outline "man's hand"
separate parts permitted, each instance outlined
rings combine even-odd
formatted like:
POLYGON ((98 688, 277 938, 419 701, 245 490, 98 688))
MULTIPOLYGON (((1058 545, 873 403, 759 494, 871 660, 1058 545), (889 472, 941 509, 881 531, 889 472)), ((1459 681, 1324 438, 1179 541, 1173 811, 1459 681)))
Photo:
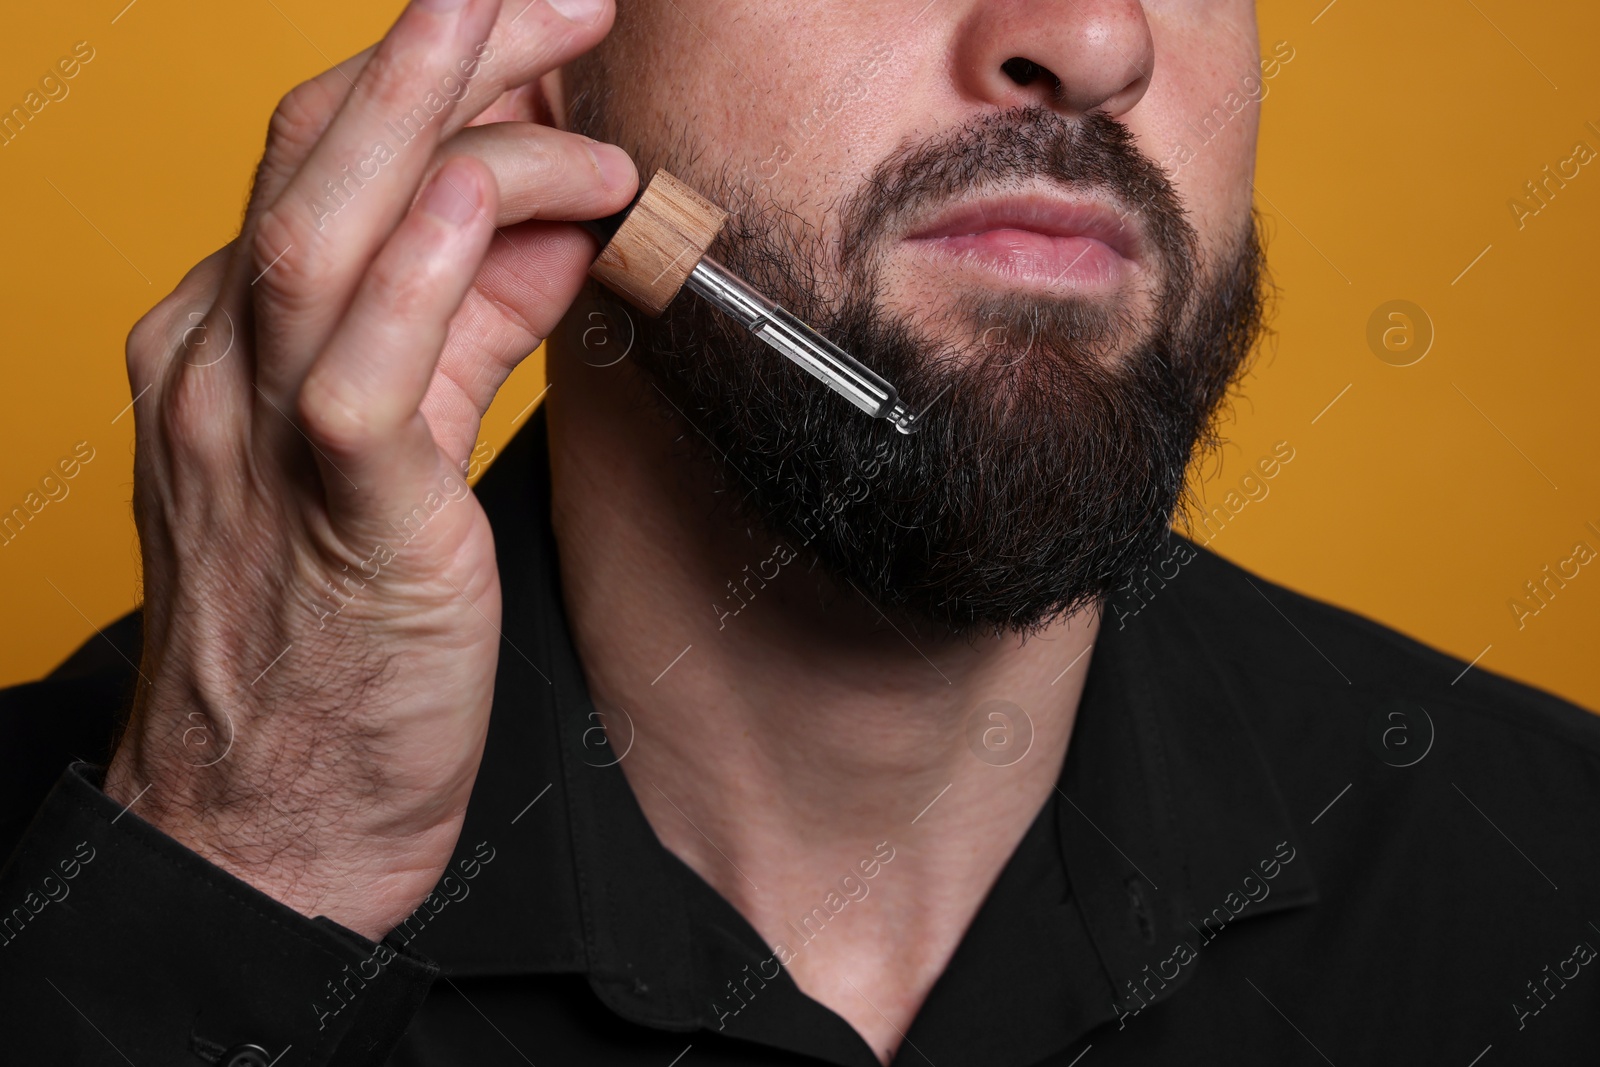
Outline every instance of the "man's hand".
POLYGON ((135 500, 143 550, 145 645, 139 701, 106 775, 107 793, 206 858, 309 916, 321 913, 366 936, 381 937, 424 899, 442 873, 456 842, 486 735, 498 647, 500 598, 491 529, 463 477, 483 413, 508 373, 555 325, 581 286, 595 246, 571 221, 621 210, 638 181, 622 151, 530 122, 543 102, 535 79, 593 46, 611 26, 612 0, 415 0, 379 45, 292 91, 276 111, 240 238, 200 263, 130 334, 127 357, 137 420, 135 500))

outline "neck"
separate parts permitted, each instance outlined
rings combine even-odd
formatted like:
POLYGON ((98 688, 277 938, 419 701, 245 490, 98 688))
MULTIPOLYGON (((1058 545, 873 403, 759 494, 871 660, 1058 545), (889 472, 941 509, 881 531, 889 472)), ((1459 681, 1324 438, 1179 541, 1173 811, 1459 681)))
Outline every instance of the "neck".
POLYGON ((581 346, 558 334, 548 348, 552 511, 569 623, 593 698, 617 744, 633 744, 620 765, 659 839, 734 905, 769 943, 803 990, 845 1016, 885 1057, 942 970, 995 878, 1056 785, 1086 674, 1097 621, 1089 611, 1061 621, 1024 643, 1015 637, 964 639, 882 614, 847 583, 836 582, 794 536, 775 535, 747 525, 717 493, 715 479, 688 445, 697 435, 626 362, 601 370, 584 363, 581 346), (801 920, 819 908, 843 933, 813 940, 801 920))

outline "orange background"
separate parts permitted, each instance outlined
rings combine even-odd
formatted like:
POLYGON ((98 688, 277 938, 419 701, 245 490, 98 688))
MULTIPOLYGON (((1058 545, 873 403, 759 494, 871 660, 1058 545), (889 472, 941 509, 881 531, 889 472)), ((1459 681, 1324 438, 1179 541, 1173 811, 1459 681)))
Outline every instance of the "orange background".
MULTIPOLYGON (((1594 342, 1600 163, 1581 165, 1522 226, 1508 204, 1532 180, 1572 157, 1575 141, 1600 151, 1599 8, 1566 4, 1532 18, 1513 0, 1458 0, 1376 5, 1322 0, 1266 0, 1261 6, 1263 53, 1285 40, 1295 55, 1267 85, 1256 199, 1272 225, 1271 258, 1280 293, 1276 331, 1226 429, 1232 443, 1200 471, 1208 505, 1224 507, 1211 547, 1276 580, 1374 617, 1480 664, 1600 709, 1593 645, 1600 632, 1600 565, 1587 565, 1520 623, 1510 604, 1543 569, 1569 559, 1579 540, 1600 551, 1600 426, 1593 414, 1600 385, 1594 342), (1436 334, 1426 354, 1377 356, 1367 337, 1373 312, 1394 299, 1421 307, 1436 334), (1240 483, 1283 440, 1295 453, 1268 481, 1240 483)), ((8 356, 0 398, 0 512, 10 512, 83 440, 95 455, 0 553, 0 595, 8 610, 0 652, 0 684, 35 678, 139 599, 136 546, 130 512, 132 429, 121 350, 128 327, 198 260, 233 236, 272 107, 286 89, 377 39, 399 4, 337 5, 301 0, 207 6, 98 0, 78 5, 23 5, 9 12, 0 47, 0 105, 9 110, 84 39, 95 56, 0 154, 5 247, 0 304, 8 356)), ((544 383, 537 357, 516 373, 489 414, 482 436, 498 446, 544 383)))

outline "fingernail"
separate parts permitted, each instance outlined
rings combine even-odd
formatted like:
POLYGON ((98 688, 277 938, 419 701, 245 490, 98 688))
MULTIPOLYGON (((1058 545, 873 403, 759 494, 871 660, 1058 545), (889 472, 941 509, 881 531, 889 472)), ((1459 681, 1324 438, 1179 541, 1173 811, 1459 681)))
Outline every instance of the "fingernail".
POLYGON ((636 179, 634 164, 626 153, 617 146, 600 142, 595 142, 586 146, 594 160, 606 187, 612 189, 627 187, 635 183, 636 179))
POLYGON ((423 197, 420 206, 426 212, 453 226, 461 226, 477 213, 477 202, 470 199, 460 182, 452 182, 442 170, 433 180, 423 197))
POLYGON ((546 0, 550 7, 558 14, 572 22, 585 26, 593 24, 603 12, 609 0, 546 0))

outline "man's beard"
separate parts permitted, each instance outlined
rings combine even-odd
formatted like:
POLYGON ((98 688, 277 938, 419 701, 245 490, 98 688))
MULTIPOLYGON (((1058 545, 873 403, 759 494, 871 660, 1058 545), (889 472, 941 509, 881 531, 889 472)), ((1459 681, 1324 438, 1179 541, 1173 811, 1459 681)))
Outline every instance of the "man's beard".
POLYGON ((1197 238, 1164 171, 1136 151, 1126 127, 1102 114, 1071 121, 1038 107, 1001 113, 895 155, 841 207, 842 236, 831 250, 793 230, 779 207, 681 155, 663 165, 737 213, 713 251, 724 263, 893 384, 912 411, 926 409, 920 431, 908 437, 865 415, 694 296, 681 295, 660 320, 641 323, 636 359, 671 407, 690 424, 705 456, 746 514, 802 555, 813 550, 833 577, 852 586, 893 619, 928 620, 957 634, 1028 633, 1101 600, 1129 577, 1159 545, 1185 492, 1186 470, 1197 447, 1213 444, 1216 414, 1261 331, 1264 259, 1254 218, 1215 270, 1199 270, 1197 238), (1143 266, 1156 283, 1142 321, 1105 300, 1026 293, 968 296, 939 309, 944 329, 961 322, 964 340, 941 340, 882 307, 879 275, 893 225, 906 211, 1042 179, 1080 194, 1112 198, 1143 237, 1143 266))

